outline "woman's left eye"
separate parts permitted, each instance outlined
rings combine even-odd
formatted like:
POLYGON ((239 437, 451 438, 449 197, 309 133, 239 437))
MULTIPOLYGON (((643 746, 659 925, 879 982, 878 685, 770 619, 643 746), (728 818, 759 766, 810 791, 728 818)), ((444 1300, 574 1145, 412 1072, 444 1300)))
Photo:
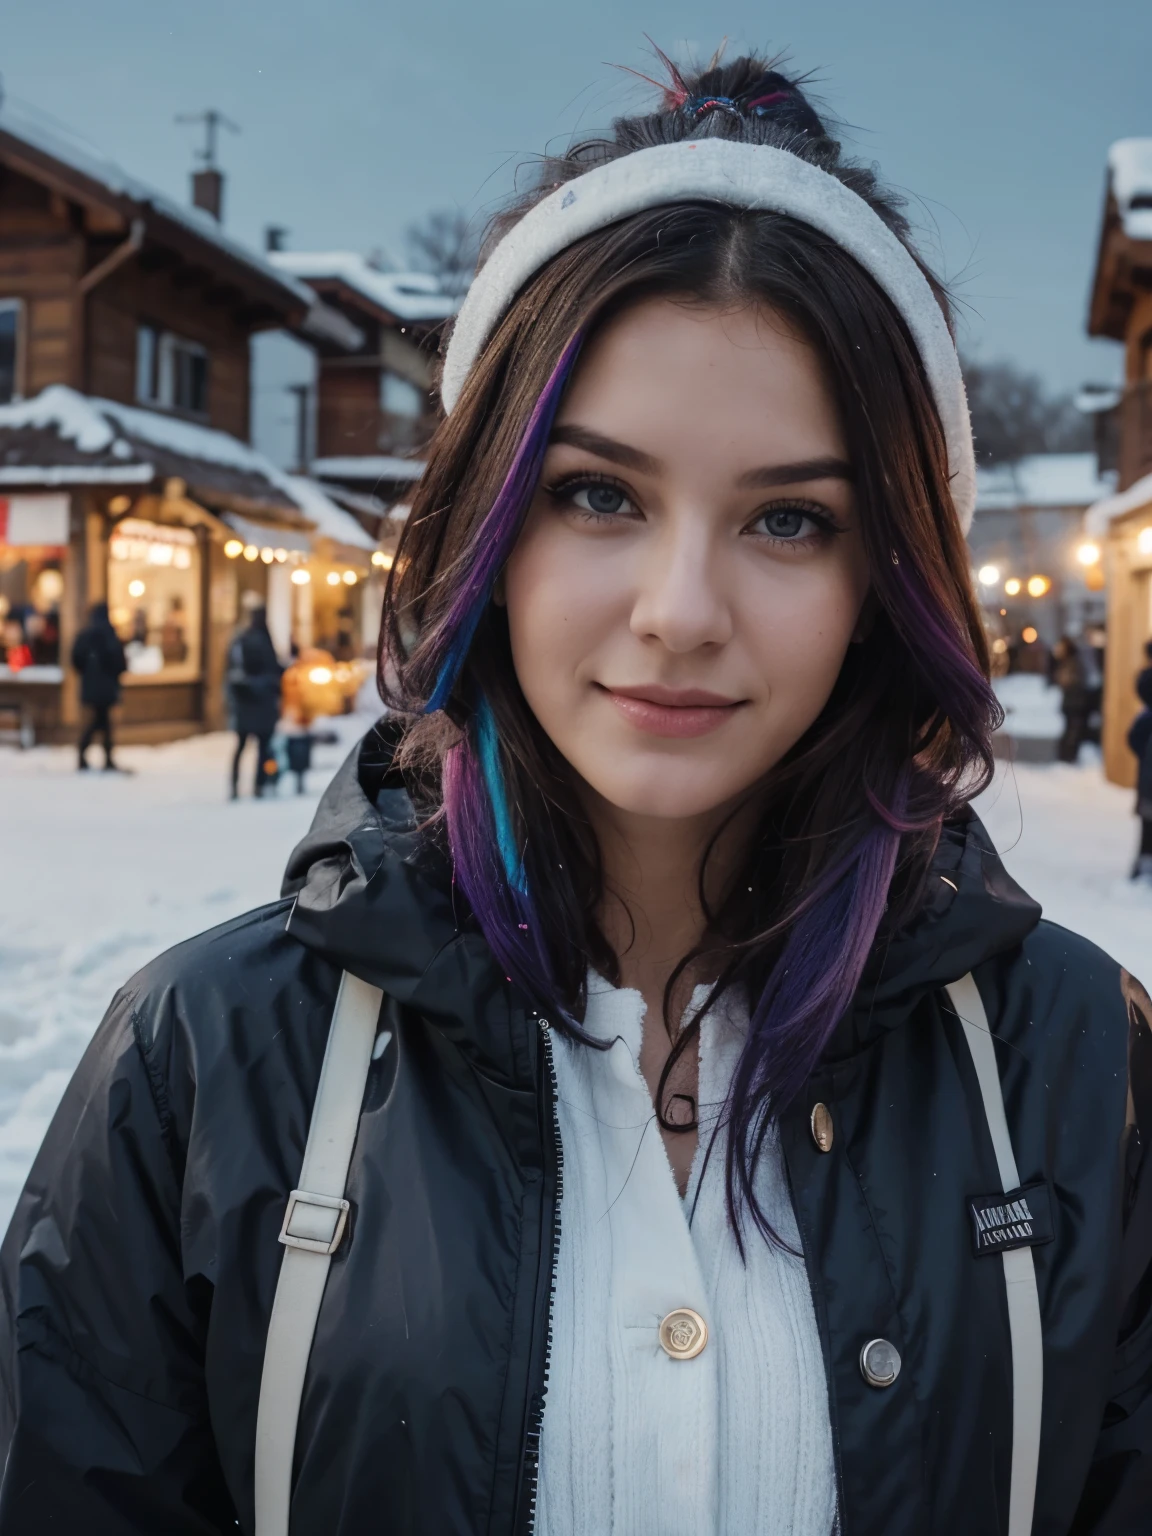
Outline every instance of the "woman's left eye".
POLYGON ((818 538, 835 531, 830 520, 802 507, 792 506, 779 506, 766 509, 750 526, 748 530, 780 541, 798 543, 814 536, 818 538))

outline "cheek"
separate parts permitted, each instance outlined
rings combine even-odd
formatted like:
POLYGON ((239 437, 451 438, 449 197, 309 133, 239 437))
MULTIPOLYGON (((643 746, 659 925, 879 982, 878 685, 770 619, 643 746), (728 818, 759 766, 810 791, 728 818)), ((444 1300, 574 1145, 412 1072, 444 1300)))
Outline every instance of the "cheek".
POLYGON ((743 626, 746 654, 753 669, 762 676, 777 725, 782 712, 795 721, 798 736, 818 716, 833 688, 854 635, 868 586, 866 573, 847 561, 819 568, 798 569, 786 579, 774 580, 768 593, 762 588, 746 595, 743 626))
POLYGON ((627 623, 627 594, 618 572, 593 543, 564 537, 543 518, 527 528, 506 566, 504 588, 513 660, 518 680, 534 712, 548 728, 543 715, 561 706, 569 689, 574 688, 580 671, 623 618, 627 623))

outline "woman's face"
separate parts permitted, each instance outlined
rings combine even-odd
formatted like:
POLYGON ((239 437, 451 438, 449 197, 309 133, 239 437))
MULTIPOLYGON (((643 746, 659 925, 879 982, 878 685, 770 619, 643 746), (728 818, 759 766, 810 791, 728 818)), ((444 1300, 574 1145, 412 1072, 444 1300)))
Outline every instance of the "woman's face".
POLYGON ((653 298, 621 313, 587 345, 558 414, 540 483, 503 582, 516 675, 529 705, 555 746, 592 790, 622 812, 662 818, 697 817, 726 807, 753 788, 799 739, 824 707, 858 627, 869 584, 844 436, 818 357, 776 314, 749 308, 734 313, 653 298))

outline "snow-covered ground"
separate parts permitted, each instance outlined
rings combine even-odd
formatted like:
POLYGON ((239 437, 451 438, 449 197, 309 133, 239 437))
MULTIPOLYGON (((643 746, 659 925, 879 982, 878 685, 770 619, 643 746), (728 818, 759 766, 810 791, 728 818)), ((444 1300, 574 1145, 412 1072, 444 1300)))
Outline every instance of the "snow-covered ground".
MULTIPOLYGON (((276 896, 287 854, 309 824, 318 796, 368 716, 336 721, 343 743, 319 749, 307 796, 298 798, 286 782, 276 800, 227 802, 225 793, 231 737, 216 734, 157 748, 124 748, 119 756, 135 776, 76 775, 72 751, 42 748, 26 753, 0 747, 0 1231, 64 1085, 115 989, 141 964, 170 944, 276 896)), ((1146 980, 1152 975, 1152 890, 1134 888, 1126 879, 1136 838, 1131 793, 1106 784, 1095 765, 1003 768, 979 807, 1014 876, 1045 905, 1046 915, 1091 937, 1146 980)))

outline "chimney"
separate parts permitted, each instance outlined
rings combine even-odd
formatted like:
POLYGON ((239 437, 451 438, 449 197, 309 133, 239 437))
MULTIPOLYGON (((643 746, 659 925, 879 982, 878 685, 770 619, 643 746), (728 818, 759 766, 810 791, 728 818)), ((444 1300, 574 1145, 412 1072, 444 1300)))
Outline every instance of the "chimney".
POLYGON ((275 225, 268 225, 265 229, 265 250, 269 253, 281 252, 286 248, 285 243, 289 231, 286 227, 275 225))
POLYGON ((216 220, 222 223, 224 176, 216 167, 207 167, 192 172, 192 201, 195 206, 206 212, 216 220))

